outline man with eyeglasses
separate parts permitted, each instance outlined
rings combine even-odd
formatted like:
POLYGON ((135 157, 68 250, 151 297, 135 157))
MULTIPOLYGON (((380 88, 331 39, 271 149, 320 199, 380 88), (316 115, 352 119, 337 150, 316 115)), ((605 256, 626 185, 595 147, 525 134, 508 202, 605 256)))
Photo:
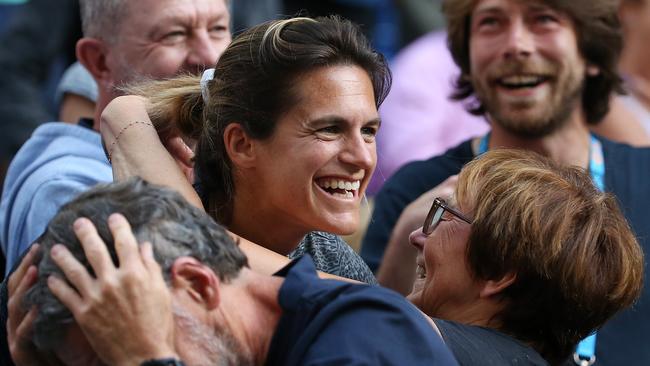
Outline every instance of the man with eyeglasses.
MULTIPOLYGON (((404 294, 408 291, 415 275, 414 260, 416 253, 408 249, 408 233, 420 225, 432 200, 442 188, 448 192, 454 176, 471 159, 489 150, 501 148, 516 148, 536 151, 568 166, 578 166, 588 171, 597 187, 616 196, 642 247, 647 248, 650 235, 650 214, 646 208, 650 198, 649 180, 650 150, 615 143, 589 133, 588 124, 598 123, 608 112, 610 97, 622 88, 616 68, 622 44, 616 0, 554 2, 550 1, 486 0, 447 0, 444 4, 450 50, 461 71, 453 98, 464 102, 473 113, 484 115, 491 125, 491 133, 463 143, 440 156, 406 165, 388 180, 376 198, 374 212, 360 253, 373 270, 377 270, 379 282, 404 294), (445 181, 446 187, 436 187, 445 181)), ((650 335, 650 302, 645 291, 634 312, 625 312, 606 324, 598 335, 594 356, 602 366, 632 363, 650 364, 650 349, 637 343, 650 335)))

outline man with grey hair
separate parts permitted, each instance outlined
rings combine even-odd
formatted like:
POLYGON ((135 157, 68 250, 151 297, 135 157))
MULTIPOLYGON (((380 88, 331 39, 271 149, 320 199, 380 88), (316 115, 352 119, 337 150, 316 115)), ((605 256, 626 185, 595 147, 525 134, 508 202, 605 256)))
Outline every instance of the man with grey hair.
POLYGON ((78 126, 56 122, 45 124, 38 128, 17 154, 9 167, 0 204, 0 245, 7 259, 7 273, 26 248, 41 234, 47 223, 63 204, 79 193, 98 183, 112 181, 112 171, 102 146, 99 131, 99 116, 106 105, 120 93, 119 87, 143 79, 161 79, 181 73, 195 73, 214 64, 231 39, 229 28, 229 15, 226 0, 81 0, 81 8, 84 36, 77 44, 77 56, 98 84, 98 97, 93 120, 81 120, 78 126))
MULTIPOLYGON (((33 338, 35 346, 29 353, 25 343, 11 350, 15 364, 39 364, 37 358, 44 351, 51 351, 63 365, 181 365, 182 361, 194 365, 419 365, 456 365, 455 361, 425 317, 399 294, 378 287, 319 279, 309 256, 296 260, 273 277, 248 270, 247 258, 224 230, 203 212, 192 206, 177 193, 136 179, 94 188, 64 206, 51 222, 40 240, 39 253, 32 249, 15 274, 21 283, 12 293, 12 299, 23 299, 34 309, 24 320, 33 324, 31 336, 12 325, 20 334, 10 333, 10 342, 19 337, 33 338), (32 259, 38 268, 38 280, 34 269, 26 270, 32 259)), ((19 300, 9 304, 10 319, 22 319, 19 300)))

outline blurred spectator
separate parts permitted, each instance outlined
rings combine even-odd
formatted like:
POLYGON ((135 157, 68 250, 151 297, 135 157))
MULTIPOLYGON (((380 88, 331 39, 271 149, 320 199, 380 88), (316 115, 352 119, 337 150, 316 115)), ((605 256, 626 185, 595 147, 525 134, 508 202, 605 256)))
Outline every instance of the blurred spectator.
POLYGON ((17 6, 25 2, 21 0, 15 1, 17 0, 0 0, 0 34, 5 31, 13 13, 21 7, 17 6))
POLYGON ((400 14, 400 22, 401 44, 407 45, 426 34, 432 31, 444 28, 444 18, 441 11, 441 0, 392 0, 400 14))
POLYGON ((284 13, 283 0, 237 0, 231 2, 231 12, 232 16, 233 32, 237 33, 245 29, 263 22, 281 17, 284 13))
POLYGON ((85 118, 92 119, 94 115, 95 105, 98 95, 98 90, 96 82, 86 68, 78 62, 74 62, 64 73, 56 90, 55 99, 59 107, 59 121, 76 124, 80 119, 85 118))
POLYGON ((4 179, 6 167, 11 158, 38 125, 55 117, 53 101, 45 96, 52 94, 61 69, 75 60, 75 42, 81 35, 81 31, 78 0, 31 0, 20 6, 11 17, 10 21, 0 39, 0 120, 2 120, 4 132, 0 138, 0 166, 5 169, 0 170, 0 182, 4 179))
POLYGON ((620 69, 626 80, 630 95, 624 99, 624 103, 636 116, 650 134, 650 65, 648 61, 650 54, 649 42, 650 36, 650 0, 623 0, 621 4, 620 13, 625 40, 625 44, 620 63, 620 69))
POLYGON ((372 182, 368 190, 370 195, 376 193, 384 182, 400 167, 406 163, 415 160, 422 160, 432 156, 438 155, 470 137, 481 135, 489 129, 489 125, 483 117, 471 116, 461 104, 448 99, 453 89, 453 81, 460 72, 451 57, 446 45, 446 34, 435 32, 421 38, 401 51, 392 63, 393 85, 391 92, 380 109, 382 124, 377 141, 378 147, 378 165, 372 182))
POLYGON ((324 0, 307 2, 303 0, 284 0, 285 13, 292 15, 300 13, 313 17, 337 14, 360 25, 365 34, 371 41, 375 49, 389 59, 396 53, 400 45, 400 33, 399 20, 392 0, 324 0))
POLYGON ((611 139, 639 146, 650 146, 650 66, 647 61, 650 57, 650 50, 648 46, 650 38, 650 0, 621 0, 619 14, 622 26, 625 42, 619 65, 620 70, 625 80, 626 88, 629 94, 616 98, 612 104, 612 111, 603 122, 593 130, 598 133, 611 139))

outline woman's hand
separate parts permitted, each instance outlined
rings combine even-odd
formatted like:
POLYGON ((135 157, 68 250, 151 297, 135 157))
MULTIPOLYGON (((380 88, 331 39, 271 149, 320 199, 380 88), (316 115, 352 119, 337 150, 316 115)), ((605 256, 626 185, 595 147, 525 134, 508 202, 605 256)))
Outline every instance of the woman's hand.
POLYGON ((152 124, 147 113, 147 100, 138 96, 121 96, 113 100, 104 110, 101 117, 100 130, 112 163, 114 179, 118 181, 135 176, 139 176, 152 183, 166 186, 175 189, 192 204, 202 209, 201 201, 192 186, 193 180, 193 153, 189 146, 190 142, 182 138, 171 130, 165 130, 161 139, 152 124))
POLYGON ((191 185, 194 181, 194 172, 193 168, 194 164, 193 160, 194 156, 194 152, 192 150, 181 136, 173 136, 165 139, 163 143, 167 150, 174 159, 178 167, 191 185))
POLYGON ((113 236, 119 263, 117 268, 113 263, 106 247, 90 220, 82 218, 75 221, 74 230, 81 243, 85 254, 96 275, 94 279, 63 245, 55 245, 51 250, 51 256, 74 288, 70 286, 63 280, 52 275, 48 280, 48 285, 53 294, 69 309, 98 356, 108 365, 138 365, 147 359, 177 357, 174 348, 174 324, 170 293, 164 281, 160 267, 154 258, 151 243, 144 243, 139 247, 128 223, 122 215, 114 214, 109 217, 109 227, 113 236))

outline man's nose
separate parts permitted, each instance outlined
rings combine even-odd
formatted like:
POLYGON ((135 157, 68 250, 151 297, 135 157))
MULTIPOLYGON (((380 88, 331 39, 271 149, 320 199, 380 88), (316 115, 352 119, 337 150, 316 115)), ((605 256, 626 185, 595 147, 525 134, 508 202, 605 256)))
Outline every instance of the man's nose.
POLYGON ((529 57, 533 53, 535 45, 534 40, 534 36, 522 19, 516 19, 510 23, 509 29, 507 31, 507 38, 504 51, 504 57, 507 59, 521 59, 529 57))
POLYGON ((186 60, 186 64, 192 68, 203 69, 214 66, 221 53, 221 48, 218 47, 218 41, 211 38, 207 31, 201 31, 196 33, 194 37, 190 41, 188 54, 186 60))

